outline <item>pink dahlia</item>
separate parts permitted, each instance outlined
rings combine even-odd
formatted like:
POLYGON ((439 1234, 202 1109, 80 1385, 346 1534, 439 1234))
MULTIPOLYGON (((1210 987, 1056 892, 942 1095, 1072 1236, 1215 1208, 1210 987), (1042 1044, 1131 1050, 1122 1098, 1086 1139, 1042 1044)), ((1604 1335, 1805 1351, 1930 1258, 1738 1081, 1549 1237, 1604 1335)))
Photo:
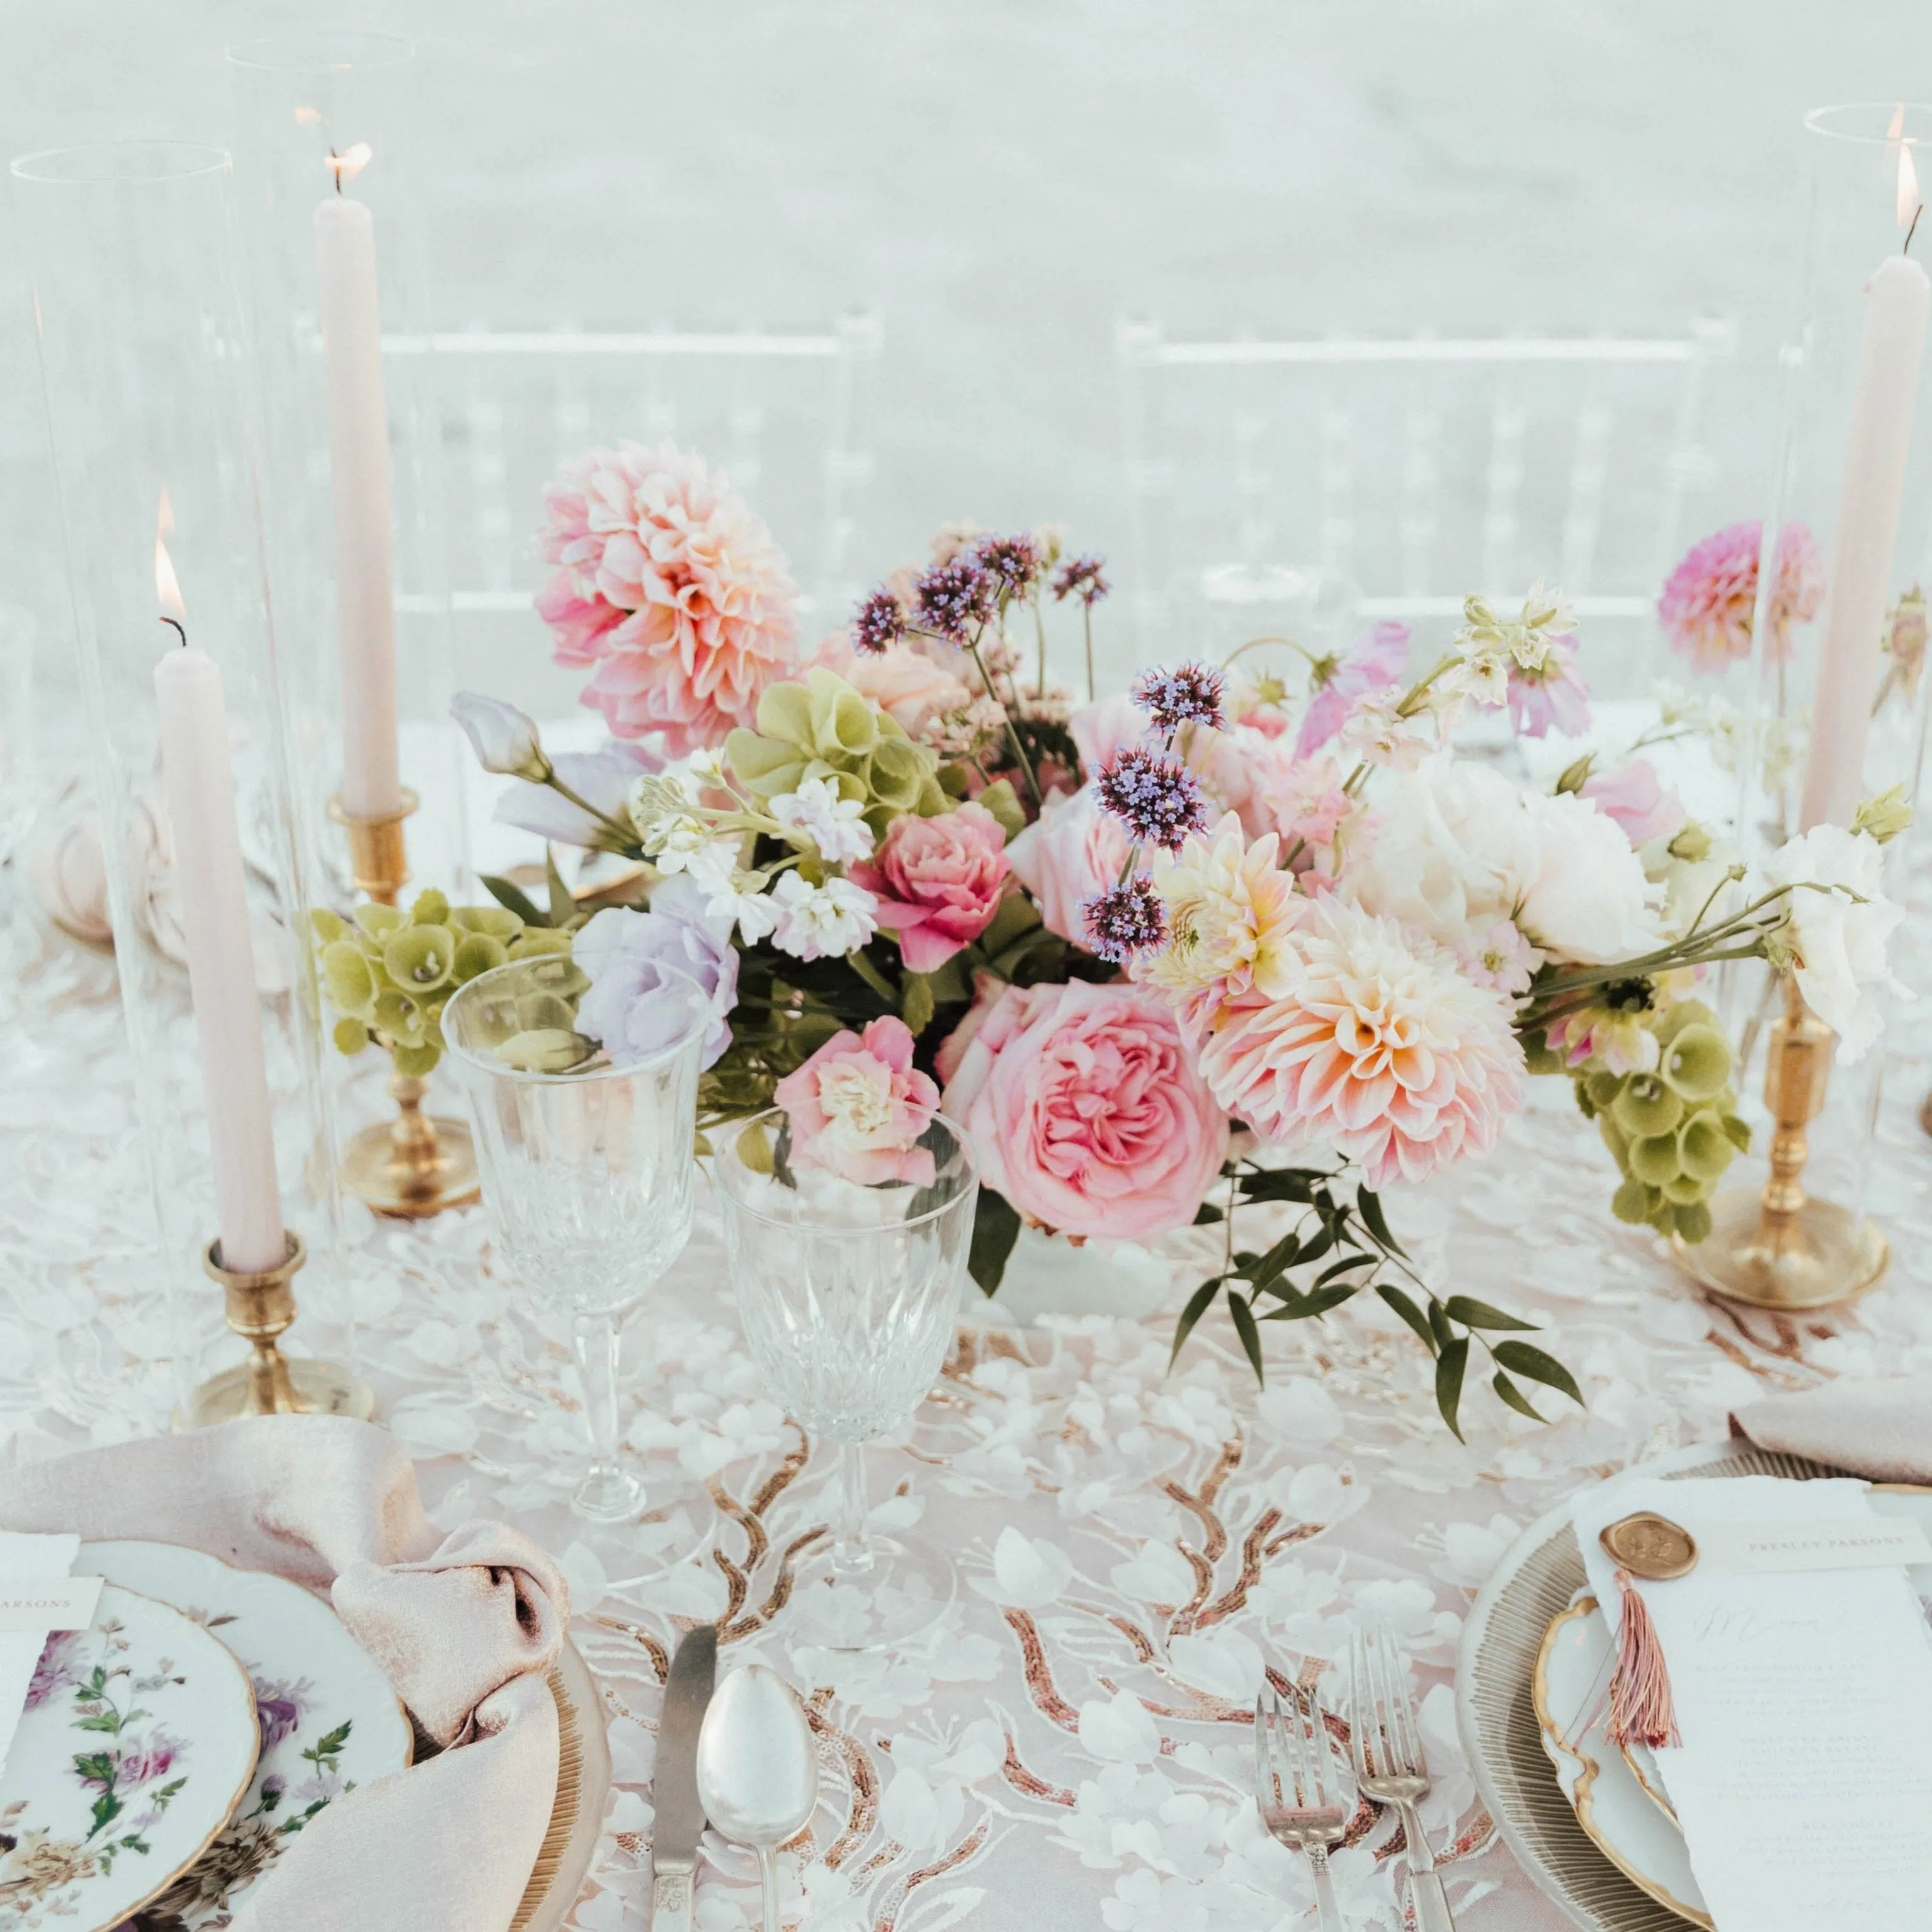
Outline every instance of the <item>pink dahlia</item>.
POLYGON ((734 725, 751 726, 763 690, 796 670, 796 585, 766 526, 737 493, 698 455, 628 443, 578 458, 545 493, 547 522, 539 537, 545 560, 559 566, 537 598, 537 610, 555 633, 554 659, 567 667, 596 666, 581 701, 603 712, 614 734, 628 739, 660 732, 673 757, 719 742, 734 725))
POLYGON ((1362 1166, 1370 1185, 1379 1189, 1391 1179, 1418 1180, 1464 1154, 1486 1152, 1520 1100, 1524 1056, 1512 1030, 1510 1002, 1495 991, 1472 985, 1446 950, 1416 933, 1330 897, 1312 902, 1294 938, 1302 976, 1281 998, 1221 1007, 1196 1029, 1201 1069, 1218 1102, 1268 1138, 1294 1145, 1324 1141, 1362 1166))
MULTIPOLYGON (((1694 545, 1668 579, 1659 601, 1658 616, 1672 649, 1690 658, 1696 670, 1714 675, 1750 654, 1762 525, 1752 520, 1730 526, 1694 545)), ((1770 650, 1777 658, 1789 655, 1791 624, 1816 616, 1825 588, 1822 566, 1816 544, 1805 526, 1792 521, 1780 532, 1777 580, 1769 604, 1770 650)))

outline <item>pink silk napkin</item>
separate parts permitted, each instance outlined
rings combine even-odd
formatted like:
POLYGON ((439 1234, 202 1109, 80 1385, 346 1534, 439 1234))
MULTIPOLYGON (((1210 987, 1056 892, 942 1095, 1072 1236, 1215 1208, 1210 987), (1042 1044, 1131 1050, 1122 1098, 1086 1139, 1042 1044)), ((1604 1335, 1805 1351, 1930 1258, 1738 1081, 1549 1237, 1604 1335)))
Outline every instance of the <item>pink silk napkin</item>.
POLYGON ((344 1624, 377 1661, 428 1733, 451 1749, 339 1798, 304 1829, 242 1906, 235 1932, 506 1932, 520 1902, 549 1822, 558 1773, 558 1721, 544 1676, 560 1649, 569 1606, 562 1576, 547 1554, 507 1526, 475 1521, 442 1538, 423 1513, 411 1463, 392 1436, 373 1426, 334 1417, 281 1417, 244 1420, 191 1434, 78 1453, 12 1471, 0 1499, 0 1528, 189 1544, 242 1568, 272 1571, 331 1597, 344 1624))
POLYGON ((1932 1377, 1894 1377, 1875 1380, 1838 1382, 1802 1392, 1773 1396, 1737 1409, 1730 1418, 1732 1433, 1747 1436, 1761 1448, 1796 1455, 1856 1473, 1876 1482, 1932 1485, 1932 1377))

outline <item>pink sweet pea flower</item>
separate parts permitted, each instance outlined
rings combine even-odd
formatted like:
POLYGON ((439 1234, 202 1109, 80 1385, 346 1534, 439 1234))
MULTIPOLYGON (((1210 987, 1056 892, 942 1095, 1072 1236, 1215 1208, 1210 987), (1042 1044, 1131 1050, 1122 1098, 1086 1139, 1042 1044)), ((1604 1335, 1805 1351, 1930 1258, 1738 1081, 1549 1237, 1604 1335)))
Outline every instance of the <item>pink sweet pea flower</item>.
POLYGON ((1688 814, 1678 794, 1662 786, 1650 762, 1638 758, 1617 772, 1591 776, 1582 785, 1580 795, 1619 825, 1634 848, 1658 838, 1673 836, 1685 824, 1688 814))
POLYGON ((946 815, 932 818, 904 815, 892 820, 874 860, 848 866, 848 877, 878 900, 874 916, 880 928, 897 932, 904 965, 914 972, 932 972, 984 932, 998 909, 1010 867, 1002 827, 982 806, 967 802, 946 815))
POLYGON ((1371 691, 1395 685, 1402 678, 1407 664, 1409 628, 1397 620, 1382 620, 1356 641, 1340 659, 1326 658, 1316 668, 1316 686, 1303 718, 1294 750, 1297 759, 1307 758, 1337 735, 1358 700, 1371 691))
POLYGON ((1552 726, 1564 736, 1576 736, 1588 729, 1590 716, 1588 686, 1576 670, 1576 646, 1567 638, 1550 639, 1547 656, 1543 667, 1532 672, 1512 664, 1508 680, 1507 701, 1514 730, 1520 736, 1542 738, 1552 726))
POLYGON ((924 1187, 932 1184, 937 1170, 932 1151, 917 1144, 940 1104, 938 1090, 931 1078, 914 1067, 914 1036, 902 1020, 888 1016, 868 1023, 862 1036, 842 1030, 802 1066, 778 1084, 773 1097, 790 1114, 792 1160, 867 1186, 898 1181, 924 1187))

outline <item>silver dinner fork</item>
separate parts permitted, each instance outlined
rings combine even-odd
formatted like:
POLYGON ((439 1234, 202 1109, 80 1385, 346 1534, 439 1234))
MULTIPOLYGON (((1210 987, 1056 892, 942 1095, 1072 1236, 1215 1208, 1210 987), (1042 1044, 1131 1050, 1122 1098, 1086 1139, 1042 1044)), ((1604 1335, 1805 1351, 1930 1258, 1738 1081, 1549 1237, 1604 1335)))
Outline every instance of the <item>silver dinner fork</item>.
POLYGON ((1257 1696, 1254 1727, 1256 1801, 1262 1822, 1273 1838, 1306 1853, 1312 1864, 1321 1932, 1344 1932, 1328 1864, 1328 1851, 1344 1834, 1351 1810, 1318 1696, 1312 1688, 1307 1695, 1311 1735, 1304 1735, 1300 1712, 1269 1688, 1257 1696))
POLYGON ((1426 1760, 1408 1690, 1406 1667, 1387 1631, 1378 1626, 1368 1640, 1358 1630, 1352 1645, 1352 1736, 1356 1785, 1364 1796, 1396 1807, 1402 1822, 1418 1932, 1455 1932, 1454 1922, 1416 1806, 1431 1788, 1426 1760))

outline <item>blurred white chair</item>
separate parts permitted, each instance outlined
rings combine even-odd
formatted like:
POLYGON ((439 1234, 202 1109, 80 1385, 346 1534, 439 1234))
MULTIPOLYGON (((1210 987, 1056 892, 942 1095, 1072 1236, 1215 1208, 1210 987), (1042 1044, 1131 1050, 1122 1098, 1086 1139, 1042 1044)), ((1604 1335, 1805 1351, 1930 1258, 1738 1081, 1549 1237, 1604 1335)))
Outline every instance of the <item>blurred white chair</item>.
POLYGON ((1715 376, 1736 355, 1736 325, 1708 319, 1678 338, 1168 341, 1153 322, 1124 320, 1117 330, 1132 549, 1121 574, 1132 587, 1139 651, 1177 646, 1177 627, 1226 632, 1239 606, 1252 628, 1301 623, 1321 632, 1320 610, 1346 604, 1367 619, 1452 620, 1469 591, 1518 600, 1534 579, 1562 586, 1585 621, 1594 682, 1642 688, 1649 672, 1655 600, 1666 572, 1703 528, 1718 467, 1708 442, 1715 376))
MULTIPOLYGON (((805 596, 814 607, 836 608, 860 591, 850 550, 862 496, 874 470, 862 435, 868 377, 884 342, 878 316, 850 312, 824 332, 590 332, 566 327, 518 332, 476 325, 459 332, 384 338, 386 355, 434 358, 449 602, 454 618, 526 613, 548 571, 536 550, 543 488, 564 460, 592 446, 670 439, 703 453, 751 498, 788 554, 805 596)), ((403 603, 436 593, 404 585, 403 603)))

